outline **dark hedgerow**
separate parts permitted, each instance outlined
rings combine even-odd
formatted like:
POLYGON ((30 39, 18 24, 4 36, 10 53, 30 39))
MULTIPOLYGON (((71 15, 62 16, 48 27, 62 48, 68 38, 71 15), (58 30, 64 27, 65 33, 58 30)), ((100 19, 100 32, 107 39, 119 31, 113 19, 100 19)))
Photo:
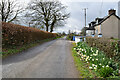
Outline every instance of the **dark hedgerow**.
POLYGON ((107 57, 108 56, 110 58, 114 58, 115 61, 120 62, 120 41, 111 39, 103 38, 97 38, 87 37, 86 40, 87 44, 92 47, 96 47, 100 49, 102 52, 103 50, 107 57))
POLYGON ((33 42, 40 41, 41 40, 53 38, 57 36, 57 34, 56 33, 52 33, 40 30, 35 28, 22 26, 10 23, 8 23, 2 22, 2 47, 4 48, 8 47, 12 45, 13 46, 21 46, 25 44, 27 44, 33 42))

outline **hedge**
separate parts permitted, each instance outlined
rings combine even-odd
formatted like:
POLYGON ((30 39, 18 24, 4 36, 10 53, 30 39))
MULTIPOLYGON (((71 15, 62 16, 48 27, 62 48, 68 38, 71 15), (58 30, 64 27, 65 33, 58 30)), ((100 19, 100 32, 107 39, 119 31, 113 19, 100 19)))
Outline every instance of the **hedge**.
POLYGON ((106 56, 110 57, 108 58, 112 58, 116 61, 119 61, 120 63, 120 41, 106 38, 97 38, 87 37, 86 40, 87 44, 92 47, 97 47, 98 48, 106 54, 106 56))
POLYGON ((22 45, 36 41, 38 41, 51 38, 55 37, 58 35, 56 33, 52 33, 40 30, 35 28, 22 26, 21 25, 17 25, 15 24, 2 22, 2 46, 5 47, 9 46, 10 45, 16 45, 17 46, 22 45))

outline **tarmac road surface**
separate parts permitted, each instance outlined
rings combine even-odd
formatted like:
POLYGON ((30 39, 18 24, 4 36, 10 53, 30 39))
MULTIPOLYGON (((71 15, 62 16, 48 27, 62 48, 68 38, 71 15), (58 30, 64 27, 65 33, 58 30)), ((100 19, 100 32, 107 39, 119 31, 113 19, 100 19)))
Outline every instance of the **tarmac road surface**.
POLYGON ((65 39, 65 37, 59 39, 47 42, 35 47, 29 49, 20 53, 10 56, 4 59, 3 58, 2 65, 2 74, 3 78, 78 78, 78 73, 75 66, 71 51, 72 43, 72 42, 65 39))

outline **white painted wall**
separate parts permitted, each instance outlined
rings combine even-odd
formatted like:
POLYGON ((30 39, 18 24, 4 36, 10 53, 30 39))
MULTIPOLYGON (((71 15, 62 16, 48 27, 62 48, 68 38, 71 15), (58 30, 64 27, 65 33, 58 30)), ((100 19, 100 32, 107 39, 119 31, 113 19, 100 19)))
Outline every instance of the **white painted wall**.
POLYGON ((76 37, 75 35, 75 43, 81 42, 80 41, 80 37, 76 37))
POLYGON ((87 30, 86 33, 87 36, 92 36, 90 35, 94 34, 94 30, 87 30))
MULTIPOLYGON (((81 40, 81 36, 75 36, 75 43, 82 42, 83 40, 82 38, 81 40)), ((85 41, 86 38, 84 38, 84 41, 85 41)))

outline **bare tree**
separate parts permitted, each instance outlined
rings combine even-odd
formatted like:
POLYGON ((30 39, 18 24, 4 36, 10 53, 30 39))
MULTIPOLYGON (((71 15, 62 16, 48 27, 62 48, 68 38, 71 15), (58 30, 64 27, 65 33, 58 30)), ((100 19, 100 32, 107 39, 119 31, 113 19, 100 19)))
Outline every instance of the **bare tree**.
POLYGON ((81 30, 80 34, 83 36, 87 35, 86 34, 87 27, 83 27, 81 30))
POLYGON ((65 11, 66 7, 58 1, 45 1, 39 0, 35 0, 29 4, 28 9, 29 10, 27 13, 28 15, 28 12, 30 13, 29 14, 32 19, 32 21, 33 21, 37 24, 44 26, 45 26, 47 32, 48 31, 49 31, 50 28, 50 32, 53 32, 53 30, 55 27, 64 25, 66 19, 69 18, 69 13, 66 13, 65 11))
POLYGON ((7 22, 11 22, 17 18, 18 14, 20 14, 23 10, 23 8, 16 2, 18 1, 15 1, 11 0, 13 1, 7 0, 2 0, 0 3, 0 15, 2 19, 2 21, 7 22))

